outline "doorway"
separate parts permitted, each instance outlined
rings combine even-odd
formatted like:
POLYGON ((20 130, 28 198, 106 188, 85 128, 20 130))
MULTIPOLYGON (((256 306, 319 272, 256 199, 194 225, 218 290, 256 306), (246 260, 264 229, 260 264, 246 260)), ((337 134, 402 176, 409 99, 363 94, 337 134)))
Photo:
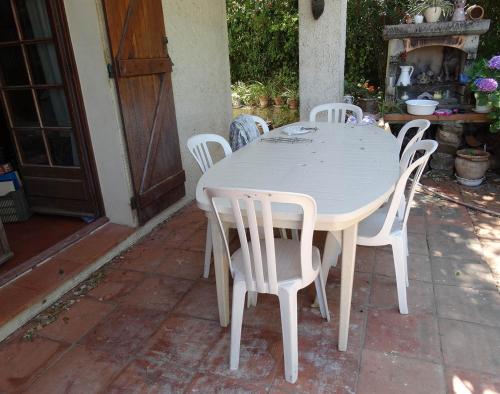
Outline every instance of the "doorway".
POLYGON ((2 166, 14 181, 12 193, 25 202, 28 214, 8 218, 2 210, 2 199, 6 200, 6 195, 0 196, 0 213, 14 257, 0 268, 0 283, 3 274, 34 258, 39 253, 64 240, 101 216, 103 211, 81 95, 64 9, 63 2, 55 0, 0 0, 0 98, 2 109, 0 113, 0 181, 2 176, 2 166))

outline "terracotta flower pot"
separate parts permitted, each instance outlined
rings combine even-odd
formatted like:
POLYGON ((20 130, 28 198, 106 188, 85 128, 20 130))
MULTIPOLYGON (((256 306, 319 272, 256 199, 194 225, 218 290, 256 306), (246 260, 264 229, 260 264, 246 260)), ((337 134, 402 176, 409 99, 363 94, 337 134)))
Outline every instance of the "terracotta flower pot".
POLYGON ((378 103, 378 99, 374 97, 359 97, 357 100, 357 104, 363 111, 363 113, 368 113, 375 114, 379 112, 378 103))
POLYGON ((288 99, 288 107, 293 110, 296 110, 298 107, 298 100, 296 99, 288 99))
POLYGON ((284 105, 285 103, 283 97, 279 96, 275 97, 274 98, 274 105, 276 106, 280 106, 280 107, 284 105))
POLYGON ((268 107, 269 103, 269 97, 265 96, 260 96, 259 99, 259 106, 260 108, 264 108, 268 107))
POLYGON ((455 168, 459 177, 471 180, 475 180, 483 178, 489 167, 489 162, 490 154, 485 151, 477 149, 464 149, 457 151, 457 156, 455 160, 455 168))

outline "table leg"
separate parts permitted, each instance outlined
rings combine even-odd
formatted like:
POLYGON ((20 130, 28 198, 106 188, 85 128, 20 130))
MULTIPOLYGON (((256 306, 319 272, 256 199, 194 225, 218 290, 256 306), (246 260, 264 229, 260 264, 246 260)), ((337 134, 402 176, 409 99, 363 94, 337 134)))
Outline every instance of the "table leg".
POLYGON ((339 331, 339 340, 338 347, 340 351, 346 351, 348 338, 351 303, 353 283, 355 263, 355 258, 357 234, 357 224, 356 224, 344 230, 343 236, 341 278, 340 314, 339 331))
MULTIPOLYGON (((217 219, 214 217, 212 221, 210 219, 212 236, 214 259, 214 266, 216 282, 218 307, 220 323, 222 327, 227 327, 230 322, 229 274, 229 263, 225 245, 219 227, 217 219)), ((224 229, 227 240, 229 231, 227 226, 224 229)))

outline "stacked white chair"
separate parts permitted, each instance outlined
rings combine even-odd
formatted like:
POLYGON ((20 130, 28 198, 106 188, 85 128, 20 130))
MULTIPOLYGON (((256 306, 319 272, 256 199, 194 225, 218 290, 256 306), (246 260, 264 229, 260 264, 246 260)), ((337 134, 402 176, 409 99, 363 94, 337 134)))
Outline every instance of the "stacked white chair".
POLYGON ((327 103, 315 107, 310 111, 309 120, 311 122, 315 122, 319 113, 327 112, 327 122, 332 123, 346 123, 347 119, 347 112, 350 111, 356 117, 357 123, 361 123, 363 118, 363 113, 361 108, 352 104, 340 103, 327 103))
POLYGON ((279 297, 282 328, 286 380, 293 383, 297 380, 298 372, 297 295, 297 291, 307 286, 314 281, 322 317, 329 319, 329 315, 320 258, 319 250, 312 245, 312 241, 316 216, 316 204, 313 198, 304 194, 251 190, 220 188, 205 188, 206 192, 220 227, 229 259, 231 273, 233 277, 232 317, 231 330, 230 365, 231 370, 238 370, 241 334, 245 299, 245 294, 249 292, 275 294, 279 297), (273 204, 288 204, 302 210, 301 241, 274 238, 273 225, 273 204), (238 232, 241 248, 231 255, 221 220, 221 215, 234 222, 238 232))
POLYGON ((270 131, 266 121, 260 117, 259 116, 251 115, 250 115, 251 117, 255 122, 261 129, 263 134, 268 134, 269 132, 270 131))
POLYGON ((406 291, 408 284, 408 276, 407 257, 408 253, 407 228, 407 222, 416 188, 422 174, 431 154, 437 149, 438 143, 432 140, 423 140, 413 144, 405 150, 400 162, 401 174, 389 203, 361 222, 358 228, 357 244, 364 246, 380 246, 391 245, 392 249, 395 269, 399 309, 401 314, 408 314, 406 291), (404 198, 408 180, 412 174, 411 185, 408 191, 408 197, 404 198), (412 163, 410 162, 418 150, 424 154, 412 163), (404 200, 403 214, 397 214, 404 200))
MULTIPOLYGON (((201 134, 191 137, 187 142, 187 146, 201 170, 203 174, 214 165, 213 160, 207 143, 214 143, 220 145, 222 148, 226 157, 232 154, 231 148, 225 139, 219 135, 215 134, 201 134)), ((206 238, 204 268, 204 277, 208 279, 212 252, 212 243, 210 223, 208 223, 206 238)))
MULTIPOLYGON (((417 119, 406 123, 401 129, 397 137, 397 142, 401 153, 403 143, 407 133, 411 129, 417 128, 414 136, 410 140, 405 147, 402 153, 409 148, 415 143, 422 139, 425 132, 431 125, 430 121, 425 119, 417 119)), ((411 163, 413 158, 408 162, 411 163)))

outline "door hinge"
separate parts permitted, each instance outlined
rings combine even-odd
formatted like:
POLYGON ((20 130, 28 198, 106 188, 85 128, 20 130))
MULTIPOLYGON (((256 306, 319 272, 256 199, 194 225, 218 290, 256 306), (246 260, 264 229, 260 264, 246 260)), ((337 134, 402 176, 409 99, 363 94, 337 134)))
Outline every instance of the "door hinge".
POLYGON ((107 67, 108 77, 111 79, 115 77, 114 67, 113 64, 109 63, 108 62, 107 67))
POLYGON ((137 203, 137 199, 134 195, 133 197, 131 197, 130 201, 130 205, 133 210, 136 210, 138 207, 137 203))
POLYGON ((167 45, 169 41, 167 36, 165 36, 164 39, 164 44, 167 45))

